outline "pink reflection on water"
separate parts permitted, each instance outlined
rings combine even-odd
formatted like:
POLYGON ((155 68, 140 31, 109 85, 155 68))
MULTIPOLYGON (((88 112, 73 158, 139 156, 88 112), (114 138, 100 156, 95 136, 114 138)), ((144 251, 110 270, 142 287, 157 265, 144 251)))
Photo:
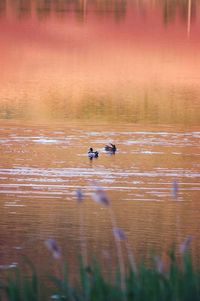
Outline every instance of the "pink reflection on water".
POLYGON ((161 94, 162 89, 182 89, 186 87, 199 89, 200 49, 200 27, 199 6, 197 6, 195 18, 192 7, 188 14, 183 19, 182 8, 177 5, 174 15, 166 21, 163 16, 163 6, 154 5, 150 2, 139 7, 131 1, 127 1, 125 11, 118 21, 114 16, 114 12, 110 9, 109 14, 105 14, 103 6, 91 6, 86 3, 83 22, 78 21, 72 6, 67 14, 59 18, 54 7, 44 18, 39 18, 35 9, 35 2, 31 1, 31 13, 25 18, 17 18, 13 8, 8 7, 6 15, 0 19, 0 60, 1 70, 0 79, 1 97, 10 101, 14 99, 20 100, 26 98, 33 102, 30 111, 35 111, 35 116, 46 110, 46 104, 37 108, 33 108, 34 104, 44 100, 48 103, 50 96, 78 101, 90 95, 116 99, 115 97, 131 99, 138 89, 149 91, 149 94, 157 88, 161 94))

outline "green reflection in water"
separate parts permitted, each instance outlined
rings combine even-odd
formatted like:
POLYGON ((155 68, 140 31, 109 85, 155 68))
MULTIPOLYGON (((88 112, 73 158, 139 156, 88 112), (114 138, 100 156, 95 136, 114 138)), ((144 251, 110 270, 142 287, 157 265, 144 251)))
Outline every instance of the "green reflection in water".
POLYGON ((27 17, 34 11, 35 11, 39 19, 43 19, 49 17, 53 13, 59 16, 66 16, 73 13, 78 21, 84 21, 88 13, 93 12, 96 16, 113 18, 117 21, 125 20, 124 19, 129 8, 130 9, 135 12, 137 12, 141 15, 145 16, 149 8, 149 6, 158 8, 162 10, 162 14, 163 22, 166 24, 174 20, 175 16, 179 15, 184 22, 188 22, 188 11, 190 8, 191 20, 195 19, 200 2, 199 0, 165 0, 147 1, 109 0, 71 0, 8 0, 10 1, 0 0, 0 15, 5 14, 8 6, 12 8, 12 10, 18 18, 27 17))
POLYGON ((38 102, 34 102, 26 98, 15 102, 11 100, 0 103, 0 119, 35 119, 58 120, 72 119, 90 120, 127 122, 136 123, 174 124, 184 124, 193 125, 198 124, 200 118, 199 103, 198 99, 199 91, 184 89, 178 92, 173 90, 169 91, 162 90, 162 93, 154 93, 147 90, 128 97, 127 98, 119 96, 117 97, 107 96, 85 95, 79 100, 75 100, 71 97, 64 97, 56 94, 50 95, 42 101, 38 102))

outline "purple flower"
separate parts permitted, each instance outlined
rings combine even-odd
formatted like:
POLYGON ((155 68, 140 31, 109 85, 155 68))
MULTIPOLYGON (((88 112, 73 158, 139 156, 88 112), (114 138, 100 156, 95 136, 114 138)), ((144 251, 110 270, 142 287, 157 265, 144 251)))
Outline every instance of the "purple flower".
POLYGON ((103 205, 107 205, 108 207, 109 203, 110 203, 108 198, 104 190, 100 187, 96 187, 96 189, 94 193, 93 192, 92 196, 95 202, 96 200, 96 202, 101 204, 103 205))
POLYGON ((61 256, 60 248, 58 246, 55 240, 53 239, 49 239, 45 241, 45 244, 47 248, 52 254, 52 255, 55 259, 59 259, 61 256))
POLYGON ((121 241, 122 240, 126 240, 126 236, 123 230, 119 228, 113 228, 113 233, 116 239, 121 241))
POLYGON ((176 180, 175 179, 172 183, 172 194, 173 198, 177 199, 178 195, 178 184, 176 180))
POLYGON ((83 201, 84 197, 82 190, 79 188, 78 188, 75 193, 76 193, 76 198, 78 203, 81 203, 83 201))
POLYGON ((190 245, 192 241, 192 236, 190 236, 186 237, 186 238, 180 246, 180 253, 182 254, 188 251, 190 245))
POLYGON ((159 256, 156 256, 155 259, 156 268, 158 272, 162 274, 164 271, 164 264, 162 260, 159 256))

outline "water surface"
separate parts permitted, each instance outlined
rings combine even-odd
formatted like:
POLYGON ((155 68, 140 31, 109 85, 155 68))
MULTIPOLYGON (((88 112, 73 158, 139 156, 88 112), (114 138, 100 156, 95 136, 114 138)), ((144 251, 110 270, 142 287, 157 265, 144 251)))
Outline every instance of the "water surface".
POLYGON ((19 254, 26 252, 33 257, 46 253, 43 241, 50 237, 56 238, 65 250, 71 261, 75 260, 75 254, 79 248, 80 241, 79 230, 79 207, 76 201, 75 192, 78 188, 82 189, 84 196, 84 227, 88 243, 90 256, 95 253, 102 257, 107 253, 112 259, 115 255, 109 214, 107 208, 94 202, 92 198, 96 185, 100 185, 106 192, 112 204, 118 225, 125 231, 133 249, 138 257, 153 248, 163 251, 171 245, 174 240, 180 242, 188 235, 194 235, 195 255, 198 260, 198 248, 199 236, 197 230, 199 226, 199 212, 198 208, 199 188, 199 142, 200 132, 195 128, 191 131, 174 131, 174 127, 143 127, 129 124, 115 125, 102 124, 93 126, 83 123, 47 126, 38 125, 34 126, 3 122, 0 133, 1 151, 0 182, 1 206, 1 236, 3 244, 1 246, 1 264, 19 260, 19 254), (115 155, 106 154, 103 148, 110 141, 116 143, 118 149, 115 155), (87 156, 88 146, 92 146, 100 152, 98 159, 89 160, 87 156), (177 195, 174 195, 173 185, 174 180, 178 185, 177 195))

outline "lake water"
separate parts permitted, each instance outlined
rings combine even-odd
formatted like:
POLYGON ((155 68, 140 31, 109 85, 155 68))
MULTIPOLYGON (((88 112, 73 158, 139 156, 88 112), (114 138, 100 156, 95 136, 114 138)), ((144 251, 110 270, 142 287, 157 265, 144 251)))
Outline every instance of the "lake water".
POLYGON ((189 0, 182 3, 174 1, 66 1, 0 1, 0 154, 0 267, 19 261, 21 254, 27 254, 37 262, 48 265, 51 259, 43 243, 50 237, 57 240, 67 258, 73 263, 80 248, 80 209, 84 215, 83 225, 90 257, 95 254, 111 264, 116 252, 112 234, 111 223, 107 207, 96 203, 91 199, 97 184, 104 189, 111 203, 118 226, 124 230, 136 258, 144 256, 152 249, 162 252, 166 251, 173 242, 179 244, 189 235, 193 236, 192 251, 194 259, 199 262, 200 239, 199 235, 200 158, 199 129, 200 111, 200 1, 189 0), (117 151, 115 155, 106 154, 103 147, 110 142, 117 144, 117 151), (76 201, 75 192, 80 187, 84 195, 84 203, 81 210, 76 201), (99 159, 88 160, 87 153, 90 146, 99 151, 99 159))

